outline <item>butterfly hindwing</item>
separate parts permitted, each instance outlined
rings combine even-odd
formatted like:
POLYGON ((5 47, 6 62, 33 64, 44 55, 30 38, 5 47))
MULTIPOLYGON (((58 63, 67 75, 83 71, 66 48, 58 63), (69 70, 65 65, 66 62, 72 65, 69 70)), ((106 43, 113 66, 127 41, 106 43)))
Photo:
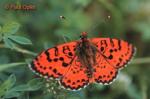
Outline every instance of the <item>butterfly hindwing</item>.
POLYGON ((104 85, 109 84, 117 77, 118 71, 117 69, 109 64, 102 55, 98 53, 96 58, 96 62, 97 61, 95 66, 93 66, 94 70, 93 76, 95 81, 95 82, 104 84, 106 84, 104 85))
POLYGON ((65 87, 63 88, 74 90, 78 90, 84 87, 89 84, 89 79, 86 73, 87 69, 87 68, 86 66, 82 66, 82 65, 78 60, 76 56, 75 58, 70 66, 69 70, 67 72, 62 78, 60 81, 60 83, 65 87))
POLYGON ((69 67, 72 60, 73 60, 73 56, 75 55, 74 49, 75 51, 76 42, 72 42, 68 43, 60 45, 57 46, 46 50, 47 51, 44 51, 35 58, 32 62, 30 66, 30 67, 33 71, 41 76, 43 76, 47 78, 53 77, 54 78, 59 78, 63 76, 65 74, 69 67))
POLYGON ((122 68, 123 67, 130 61, 132 57, 135 52, 135 47, 131 44, 130 44, 127 42, 122 40, 107 38, 94 38, 90 40, 95 44, 96 44, 97 47, 99 51, 104 58, 106 60, 108 60, 106 61, 110 63, 109 64, 118 69, 122 68))

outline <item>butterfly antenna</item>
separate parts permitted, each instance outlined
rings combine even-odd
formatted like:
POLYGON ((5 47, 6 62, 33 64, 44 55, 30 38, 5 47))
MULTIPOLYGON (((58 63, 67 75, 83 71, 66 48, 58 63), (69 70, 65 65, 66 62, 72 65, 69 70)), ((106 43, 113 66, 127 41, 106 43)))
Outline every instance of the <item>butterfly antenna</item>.
MULTIPOLYGON (((62 34, 62 37, 64 41, 64 43, 67 43, 69 41, 67 39, 71 40, 70 39, 70 38, 62 34)), ((60 15, 59 18, 61 21, 62 22, 66 22, 66 17, 62 15, 60 15)))
POLYGON ((69 37, 62 35, 62 37, 64 41, 64 43, 67 43, 68 41, 72 41, 71 40, 69 37))
POLYGON ((67 41, 67 40, 65 36, 63 35, 62 34, 65 44, 67 41))
MULTIPOLYGON (((68 23, 66 24, 69 26, 70 26, 69 23, 69 19, 62 15, 60 15, 59 18, 62 24, 68 23)), ((73 41, 71 40, 73 39, 68 36, 62 35, 63 39, 65 43, 69 41, 73 41)), ((73 36, 77 37, 79 35, 75 33, 74 32, 75 35, 73 36)))
POLYGON ((88 33, 92 33, 92 31, 93 31, 97 28, 100 23, 98 23, 94 25, 88 32, 88 33))
MULTIPOLYGON (((91 33, 92 33, 92 31, 96 29, 101 23, 97 23, 88 31, 86 32, 91 33)), ((112 16, 108 15, 106 21, 104 18, 103 23, 105 23, 112 18, 110 17, 112 16)))

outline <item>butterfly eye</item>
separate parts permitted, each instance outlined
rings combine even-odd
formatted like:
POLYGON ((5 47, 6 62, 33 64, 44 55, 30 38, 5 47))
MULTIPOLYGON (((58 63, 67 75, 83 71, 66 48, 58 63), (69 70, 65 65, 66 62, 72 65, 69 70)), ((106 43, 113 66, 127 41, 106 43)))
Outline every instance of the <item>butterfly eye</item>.
POLYGON ((81 34, 80 37, 80 39, 83 39, 84 38, 81 34))

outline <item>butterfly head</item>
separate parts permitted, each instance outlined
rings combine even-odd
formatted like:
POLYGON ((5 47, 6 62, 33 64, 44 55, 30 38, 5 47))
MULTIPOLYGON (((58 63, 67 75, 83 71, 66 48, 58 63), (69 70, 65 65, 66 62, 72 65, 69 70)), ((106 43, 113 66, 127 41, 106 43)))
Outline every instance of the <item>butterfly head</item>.
POLYGON ((83 40, 87 40, 87 32, 82 32, 80 36, 80 39, 83 40))

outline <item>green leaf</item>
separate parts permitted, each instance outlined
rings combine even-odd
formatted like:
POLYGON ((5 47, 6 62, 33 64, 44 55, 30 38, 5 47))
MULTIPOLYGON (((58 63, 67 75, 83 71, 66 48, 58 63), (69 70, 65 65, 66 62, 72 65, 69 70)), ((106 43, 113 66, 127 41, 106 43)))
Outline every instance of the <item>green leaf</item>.
POLYGON ((7 37, 11 38, 10 39, 20 44, 32 44, 32 42, 28 39, 24 37, 20 36, 11 36, 13 35, 7 37))
POLYGON ((15 45, 9 38, 5 37, 3 38, 5 46, 5 47, 13 49, 15 45))
POLYGON ((21 65, 25 65, 27 63, 21 62, 20 63, 16 63, 4 64, 0 64, 0 72, 5 70, 9 68, 15 67, 21 65))
POLYGON ((34 91, 40 89, 43 85, 43 83, 41 79, 37 78, 35 79, 34 79, 28 82, 27 84, 19 85, 11 89, 11 91, 19 91, 17 92, 21 91, 19 92, 30 91, 34 91))
POLYGON ((132 85, 129 85, 127 89, 125 90, 127 90, 127 94, 133 99, 142 99, 141 94, 136 88, 135 85, 131 84, 132 85))
POLYGON ((7 91, 15 84, 16 80, 16 79, 15 75, 11 75, 5 82, 0 85, 0 97, 4 96, 7 91))
POLYGON ((11 91, 28 91, 29 88, 28 85, 24 84, 25 85, 19 85, 11 89, 11 91))
POLYGON ((18 30, 20 26, 21 25, 15 22, 10 22, 5 24, 4 23, 4 27, 3 25, 1 32, 5 35, 6 34, 15 34, 18 30))
POLYGON ((28 82, 28 86, 30 87, 30 91, 34 91, 40 89, 42 87, 43 83, 42 79, 38 78, 34 79, 28 82))
POLYGON ((9 90, 5 95, 4 98, 8 98, 19 97, 20 96, 20 92, 17 92, 9 90))

